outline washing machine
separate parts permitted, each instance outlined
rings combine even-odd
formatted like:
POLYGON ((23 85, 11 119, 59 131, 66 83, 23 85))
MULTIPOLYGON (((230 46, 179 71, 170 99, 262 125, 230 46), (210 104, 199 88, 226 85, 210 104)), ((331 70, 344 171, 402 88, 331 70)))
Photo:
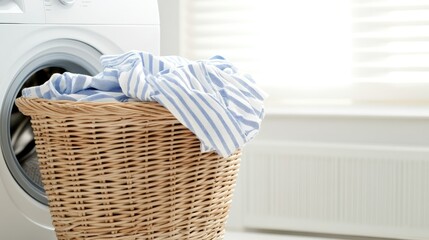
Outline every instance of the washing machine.
POLYGON ((117 54, 132 50, 142 50, 159 54, 160 34, 157 0, 0 0, 0 107, 1 111, 0 128, 0 240, 43 240, 56 239, 47 204, 47 200, 40 177, 31 126, 28 118, 19 113, 14 103, 15 99, 20 96, 22 88, 43 83, 54 73, 71 72, 94 75, 102 70, 99 59, 102 54, 117 54))

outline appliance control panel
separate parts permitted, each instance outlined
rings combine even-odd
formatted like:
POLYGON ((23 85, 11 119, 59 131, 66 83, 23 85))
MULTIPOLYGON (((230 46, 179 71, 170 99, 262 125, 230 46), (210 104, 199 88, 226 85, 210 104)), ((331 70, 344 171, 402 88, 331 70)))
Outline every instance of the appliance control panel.
POLYGON ((147 25, 159 24, 158 7, 157 0, 44 0, 44 6, 46 18, 46 23, 71 24, 112 24, 119 25, 124 24, 147 25))
POLYGON ((15 23, 33 23, 64 24, 113 25, 159 25, 159 17, 157 0, 0 0, 0 24, 15 23))
POLYGON ((45 23, 45 15, 43 7, 43 0, 0 0, 0 24, 15 23, 45 23))
POLYGON ((70 5, 74 4, 75 0, 58 0, 64 5, 70 5))

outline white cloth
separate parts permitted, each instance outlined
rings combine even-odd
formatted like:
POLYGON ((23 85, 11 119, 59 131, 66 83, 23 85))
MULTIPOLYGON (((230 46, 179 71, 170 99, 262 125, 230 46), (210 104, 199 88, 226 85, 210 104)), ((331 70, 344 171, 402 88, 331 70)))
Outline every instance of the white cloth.
POLYGON ((89 76, 71 73, 55 74, 43 85, 24 89, 22 92, 24 97, 33 98, 43 98, 55 100, 94 101, 157 101, 169 110, 178 120, 195 134, 201 142, 201 148, 203 152, 215 150, 218 154, 227 157, 253 138, 259 130, 264 114, 263 100, 267 97, 265 93, 257 87, 250 76, 239 73, 233 65, 220 56, 216 56, 208 60, 200 61, 190 61, 184 58, 173 56, 160 57, 144 52, 133 51, 119 55, 105 55, 100 58, 104 71, 94 76, 89 76))

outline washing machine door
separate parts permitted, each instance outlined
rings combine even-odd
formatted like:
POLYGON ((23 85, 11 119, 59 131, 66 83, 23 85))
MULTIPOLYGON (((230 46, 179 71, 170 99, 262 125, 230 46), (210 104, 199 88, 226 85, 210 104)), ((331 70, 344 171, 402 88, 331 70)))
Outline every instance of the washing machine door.
POLYGON ((45 44, 36 55, 24 60, 22 66, 17 72, 7 91, 4 96, 1 112, 0 125, 1 132, 0 141, 4 159, 10 172, 15 180, 24 191, 33 198, 46 205, 48 204, 47 198, 44 192, 38 165, 38 162, 32 130, 29 117, 25 116, 19 112, 14 103, 15 99, 21 96, 22 89, 27 87, 40 85, 47 81, 53 73, 58 73, 69 72, 93 75, 97 74, 101 69, 99 58, 102 54, 94 48, 82 42, 65 39, 59 39, 45 44))

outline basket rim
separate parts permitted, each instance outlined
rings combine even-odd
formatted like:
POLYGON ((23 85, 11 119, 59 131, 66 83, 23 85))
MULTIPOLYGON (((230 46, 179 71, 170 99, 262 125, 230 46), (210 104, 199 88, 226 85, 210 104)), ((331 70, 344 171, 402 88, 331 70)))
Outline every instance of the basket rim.
POLYGON ((63 100, 59 100, 40 98, 32 98, 24 97, 20 97, 15 100, 19 100, 24 99, 28 101, 43 102, 50 103, 63 104, 67 104, 88 105, 122 105, 127 104, 125 105, 134 104, 157 104, 161 105, 158 102, 154 101, 132 101, 128 102, 110 101, 103 102, 89 101, 81 101, 63 100))
POLYGON ((89 115, 93 116, 100 115, 132 115, 136 114, 140 115, 157 116, 166 119, 176 119, 170 112, 170 111, 157 102, 153 101, 127 102, 80 102, 68 100, 55 100, 39 98, 32 98, 20 97, 15 100, 15 103, 19 109, 24 115, 33 116, 42 116, 65 115, 71 116, 72 115, 89 115))

